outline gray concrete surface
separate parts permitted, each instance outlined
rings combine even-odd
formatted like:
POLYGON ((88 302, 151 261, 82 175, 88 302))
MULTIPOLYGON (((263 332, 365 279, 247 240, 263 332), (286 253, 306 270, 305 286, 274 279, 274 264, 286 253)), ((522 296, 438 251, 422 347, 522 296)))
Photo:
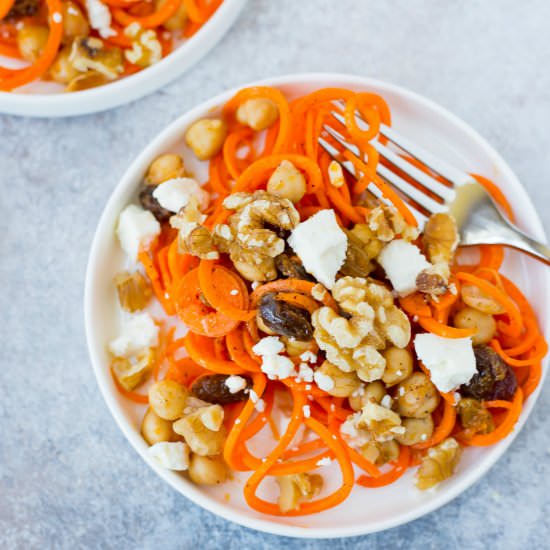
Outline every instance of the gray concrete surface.
POLYGON ((250 0, 248 8, 220 45, 196 67, 157 94, 110 112, 66 120, 33 120, 0 115, 0 462, 0 547, 4 549, 95 548, 300 549, 381 548, 541 549, 547 547, 550 534, 550 431, 550 388, 546 387, 526 427, 506 455, 483 480, 446 507, 406 526, 370 536, 338 541, 298 541, 261 534, 231 524, 195 506, 169 488, 136 455, 113 422, 95 383, 85 347, 82 308, 83 281, 87 256, 96 222, 112 188, 134 156, 172 119, 196 103, 228 87, 266 76, 302 71, 341 71, 368 75, 404 85, 435 100, 464 118, 494 144, 523 180, 549 230, 550 67, 549 3, 545 0, 469 0, 250 0))

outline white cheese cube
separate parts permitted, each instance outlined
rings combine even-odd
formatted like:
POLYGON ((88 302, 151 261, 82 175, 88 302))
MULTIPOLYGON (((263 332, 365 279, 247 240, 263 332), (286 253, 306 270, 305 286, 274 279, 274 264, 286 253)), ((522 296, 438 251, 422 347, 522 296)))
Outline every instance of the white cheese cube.
POLYGON ((419 247, 400 239, 392 241, 382 250, 377 259, 380 264, 384 269, 394 289, 399 295, 404 296, 408 295, 416 290, 416 279, 420 272, 431 267, 431 265, 420 251, 419 247))
POLYGON ((431 380, 438 389, 443 392, 448 392, 463 384, 468 383, 477 371, 475 358, 471 338, 445 338, 429 333, 416 335, 414 342, 415 351, 419 359, 430 372, 431 380))
POLYGON ((159 442, 148 448, 148 454, 159 464, 163 467, 172 470, 180 471, 187 470, 189 465, 189 449, 188 445, 182 442, 159 442))
POLYGON ((333 210, 321 210, 307 220, 299 224, 292 232, 288 239, 288 243, 301 260, 305 269, 327 288, 331 289, 335 283, 335 277, 345 259, 347 247, 347 236, 338 224, 333 210))
POLYGON ((148 348, 155 347, 158 345, 158 336, 159 328, 148 313, 140 313, 132 316, 122 327, 120 335, 109 343, 109 349, 114 356, 119 357, 128 357, 133 355, 148 348))
POLYGON ((187 206, 191 197, 195 196, 202 209, 207 207, 209 199, 209 195, 193 178, 173 178, 158 185, 153 192, 153 196, 159 203, 162 207, 169 211, 177 213, 182 208, 187 206))
POLYGON ((120 213, 116 232, 122 248, 131 260, 136 260, 141 247, 146 247, 154 238, 160 234, 161 228, 159 223, 155 218, 152 213, 135 205, 129 205, 120 213))

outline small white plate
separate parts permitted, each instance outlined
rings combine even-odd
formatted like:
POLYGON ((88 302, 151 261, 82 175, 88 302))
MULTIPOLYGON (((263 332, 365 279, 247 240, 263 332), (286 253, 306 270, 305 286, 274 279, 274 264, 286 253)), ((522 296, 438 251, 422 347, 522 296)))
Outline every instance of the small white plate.
POLYGON ((230 28, 236 19, 247 0, 225 0, 214 14, 194 36, 184 42, 158 63, 133 75, 99 87, 79 92, 64 93, 59 85, 49 82, 38 81, 25 86, 14 92, 0 92, 0 113, 37 117, 62 117, 88 114, 113 108, 130 102, 155 91, 181 75, 208 53, 230 28))
MULTIPOLYGON (((221 487, 207 488, 194 485, 181 475, 158 467, 146 454, 147 445, 139 434, 139 427, 144 408, 130 403, 117 392, 109 373, 105 344, 116 335, 119 321, 112 278, 124 261, 114 234, 118 213, 130 202, 135 200, 144 172, 151 161, 162 152, 181 152, 187 161, 193 155, 184 147, 182 136, 191 122, 215 109, 229 99, 237 90, 231 90, 198 106, 178 119, 156 137, 132 164, 118 185, 105 208, 97 229, 90 254, 85 289, 85 320, 88 345, 96 377, 104 397, 118 425, 139 454, 157 473, 178 491, 199 505, 227 519, 255 529, 286 536, 321 538, 352 536, 375 532, 408 522, 432 511, 453 499, 485 474, 510 445, 530 414, 541 387, 529 398, 514 433, 494 447, 466 449, 456 474, 434 491, 421 492, 414 488, 412 471, 393 484, 380 490, 355 487, 349 498, 338 507, 315 515, 296 518, 281 518, 262 515, 248 508, 242 497, 243 481, 249 474, 221 487)), ((378 93, 388 101, 392 112, 393 125, 405 135, 464 170, 480 173, 496 181, 514 206, 519 226, 543 241, 545 237, 539 218, 525 191, 506 163, 483 138, 458 118, 432 102, 405 89, 379 81, 351 76, 327 74, 305 74, 270 79, 257 84, 277 86, 290 97, 303 94, 324 87, 335 86, 378 93)), ((538 313, 544 331, 549 337, 550 273, 546 267, 517 253, 507 251, 504 271, 523 289, 538 313)), ((329 466, 321 471, 328 483, 334 482, 339 474, 329 466)))

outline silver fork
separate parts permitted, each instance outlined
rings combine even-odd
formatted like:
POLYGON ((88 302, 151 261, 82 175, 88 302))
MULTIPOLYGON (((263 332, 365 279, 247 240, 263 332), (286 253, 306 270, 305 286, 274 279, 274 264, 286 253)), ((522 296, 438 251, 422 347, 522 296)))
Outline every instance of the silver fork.
MULTIPOLYGON (((449 212, 456 219, 460 234, 460 245, 465 246, 485 244, 496 244, 508 246, 522 251, 550 265, 550 247, 528 236, 506 218, 484 187, 468 174, 455 168, 398 133, 393 128, 380 124, 380 134, 406 154, 418 160, 432 172, 433 176, 420 169, 393 149, 377 140, 371 142, 381 157, 417 183, 426 193, 414 186, 386 165, 378 163, 377 174, 399 191, 421 226, 431 214, 439 212, 449 212), (437 176, 444 179, 447 185, 437 180, 437 176)), ((323 137, 319 137, 319 144, 354 177, 358 178, 359 174, 350 160, 343 159, 341 150, 323 137)), ((353 144, 348 142, 338 130, 329 125, 324 125, 324 130, 341 146, 357 158, 364 161, 364 154, 353 144)), ((338 110, 330 112, 335 120, 344 125, 344 118, 338 110)), ((367 190, 380 199, 381 193, 372 182, 367 190)), ((368 128, 367 124, 356 114, 358 126, 368 128)))

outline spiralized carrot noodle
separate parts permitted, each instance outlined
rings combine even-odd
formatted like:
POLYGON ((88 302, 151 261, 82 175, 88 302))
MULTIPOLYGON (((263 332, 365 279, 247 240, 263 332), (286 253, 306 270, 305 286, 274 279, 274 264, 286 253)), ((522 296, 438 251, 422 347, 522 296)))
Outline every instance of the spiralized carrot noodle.
MULTIPOLYGON (((154 9, 153 4, 136 0, 103 0, 102 4, 110 13, 112 19, 111 28, 112 34, 104 39, 99 37, 97 31, 92 28, 89 36, 102 41, 105 50, 112 52, 123 60, 119 78, 127 77, 146 68, 139 64, 131 63, 125 55, 134 49, 135 40, 125 34, 125 29, 132 24, 138 24, 140 28, 152 31, 161 48, 161 56, 165 57, 171 53, 176 42, 183 35, 187 38, 194 34, 210 19, 223 0, 167 0, 154 9), (188 16, 188 21, 178 17, 178 13, 184 7, 188 16), (181 19, 179 25, 175 19, 181 19)), ((67 80, 67 71, 56 71, 55 64, 59 58, 64 64, 72 62, 60 57, 65 47, 71 47, 72 41, 63 38, 64 23, 62 2, 58 0, 38 0, 37 14, 30 17, 25 14, 19 14, 14 0, 0 0, 0 24, 2 24, 2 39, 0 43, 0 55, 13 59, 28 60, 15 37, 19 29, 29 25, 45 26, 49 30, 47 41, 38 57, 29 61, 29 65, 22 68, 15 69, 0 67, 0 91, 12 91, 41 78, 56 81, 64 85, 70 85, 71 81, 67 80), (4 36, 14 36, 10 43, 5 43, 4 36), (5 33, 3 20, 6 27, 5 33)), ((78 1, 80 11, 90 27, 92 26, 83 2, 78 1)), ((74 68, 77 77, 86 73, 74 68)))
MULTIPOLYGON (((281 260, 296 268, 288 273, 272 256, 241 261, 242 235, 235 233, 242 222, 247 227, 257 221, 250 209, 246 218, 223 206, 231 193, 242 193, 241 200, 258 191, 266 191, 272 173, 286 160, 301 173, 300 188, 306 192, 294 203, 301 222, 325 209, 332 209, 341 229, 372 232, 370 213, 378 205, 365 195, 372 183, 411 226, 416 224, 411 212, 393 188, 377 176, 378 155, 371 142, 380 137, 380 125, 391 125, 391 114, 384 99, 374 94, 334 88, 324 89, 290 100, 278 89, 257 86, 238 91, 220 110, 228 130, 224 141, 210 159, 203 188, 211 197, 203 209, 204 222, 189 222, 192 229, 201 223, 209 231, 198 235, 207 250, 192 256, 189 233, 179 233, 164 221, 161 235, 139 252, 138 259, 151 284, 152 294, 170 319, 162 324, 152 381, 171 380, 192 390, 212 375, 245 378, 248 386, 240 402, 223 404, 226 435, 222 453, 226 466, 246 477, 243 490, 247 505, 261 513, 277 516, 299 516, 325 511, 343 502, 355 486, 357 491, 375 490, 397 482, 407 470, 417 467, 431 450, 453 436, 463 447, 491 445, 510 435, 530 394, 537 388, 542 376, 542 361, 549 350, 533 309, 518 287, 500 272, 506 252, 502 246, 487 245, 480 247, 479 260, 470 264, 452 263, 445 293, 435 296, 417 291, 393 301, 409 318, 412 336, 407 348, 413 355, 413 373, 432 374, 414 355, 413 336, 424 331, 445 338, 470 339, 478 334, 478 327, 454 323, 468 300, 465 286, 479 289, 480 308, 492 306, 496 330, 485 341, 516 379, 518 388, 510 399, 487 398, 478 404, 493 417, 494 430, 482 434, 462 425, 458 391, 439 392, 432 414, 433 431, 410 446, 392 439, 393 449, 386 463, 375 461, 362 440, 353 440, 354 422, 365 422, 366 409, 359 390, 346 397, 339 396, 342 387, 327 387, 315 371, 325 364, 328 352, 338 351, 338 340, 320 330, 318 309, 326 306, 327 319, 334 319, 335 326, 353 327, 356 320, 331 292, 303 272, 287 242, 281 260), (363 159, 350 158, 361 175, 357 182, 347 175, 331 182, 329 168, 332 158, 317 144, 327 123, 336 124, 338 131, 365 153, 363 159), (332 483, 288 509, 265 495, 266 480, 286 476, 303 481, 303 475, 322 474, 330 463, 332 483), (259 132, 241 122, 236 112, 247 100, 269 100, 279 114, 269 127, 259 132), (276 354, 263 339, 274 331, 266 316, 271 302, 291 316, 279 319, 275 338, 285 347, 276 354), (297 308, 310 323, 314 338, 302 343, 286 332, 299 323, 297 308), (268 277, 251 276, 249 269, 263 262, 278 268, 268 277), (273 364, 294 370, 292 374, 279 380, 273 364), (339 108, 345 123, 336 123, 330 113, 339 108), (356 122, 357 111, 369 123, 364 127, 356 122), (232 236, 219 245, 223 230, 232 236)), ((168 1, 156 12, 125 0, 110 0, 117 10, 117 19, 151 21, 174 8, 168 1)), ((475 175, 511 219, 513 210, 498 187, 487 179, 475 175)), ((205 0, 184 0, 193 26, 204 20, 205 0)), ((129 400, 146 405, 149 397, 139 388, 127 392, 114 376, 118 388, 129 400)), ((399 382, 383 386, 398 412, 402 387, 399 382)), ((277 230, 263 220, 253 235, 258 238, 253 247, 277 230)), ((374 270, 368 275, 388 287, 388 282, 374 270)), ((374 432, 362 427, 373 444, 374 432)), ((285 241, 287 234, 280 230, 275 236, 285 241)), ((347 373, 364 390, 366 384, 347 373)), ((421 237, 415 242, 427 254, 421 237)), ((383 322, 377 310, 374 323, 383 322)))

